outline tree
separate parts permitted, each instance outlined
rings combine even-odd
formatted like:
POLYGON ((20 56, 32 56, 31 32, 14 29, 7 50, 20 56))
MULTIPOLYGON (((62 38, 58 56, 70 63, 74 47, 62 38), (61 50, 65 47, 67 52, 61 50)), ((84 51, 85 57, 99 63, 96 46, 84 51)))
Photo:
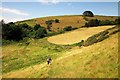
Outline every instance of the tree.
POLYGON ((59 19, 55 19, 55 23, 60 23, 59 19))
POLYGON ((120 24, 120 17, 118 17, 115 21, 116 24, 120 24))
POLYGON ((22 28, 23 33, 23 37, 31 37, 29 35, 33 29, 33 28, 28 25, 25 23, 21 24, 18 24, 19 27, 22 28))
POLYGON ((35 34, 35 38, 37 38, 37 39, 45 37, 45 34, 47 34, 46 30, 43 26, 42 28, 40 28, 37 30, 35 34))
POLYGON ((95 15, 90 11, 85 11, 83 14, 83 16, 92 17, 95 15))
POLYGON ((3 39, 12 40, 18 41, 23 39, 23 35, 22 37, 23 33, 22 28, 20 28, 17 24, 16 26, 13 22, 9 22, 11 23, 5 24, 2 26, 2 35, 3 39))
POLYGON ((53 20, 49 20, 45 22, 47 26, 47 30, 50 31, 51 31, 52 23, 55 21, 53 20))
POLYGON ((40 24, 36 24, 34 27, 34 29, 35 31, 39 29, 40 28, 41 28, 40 24))

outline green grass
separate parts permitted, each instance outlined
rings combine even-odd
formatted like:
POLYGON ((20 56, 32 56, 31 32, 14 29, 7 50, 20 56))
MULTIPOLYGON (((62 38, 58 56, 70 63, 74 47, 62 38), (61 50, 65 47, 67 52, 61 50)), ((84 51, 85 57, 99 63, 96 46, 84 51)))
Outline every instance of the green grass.
POLYGON ((11 71, 16 70, 27 67, 32 65, 39 64, 45 62, 48 57, 51 56, 53 59, 58 57, 58 55, 60 56, 61 54, 59 53, 62 53, 67 50, 70 49, 71 46, 61 46, 49 43, 48 41, 47 43, 47 38, 42 38, 44 39, 34 40, 31 39, 27 42, 31 42, 30 43, 27 47, 25 42, 13 44, 9 45, 3 46, 3 58, 2 56, 3 62, 3 73, 6 73, 11 71))
MULTIPOLYGON (((3 70, 3 75, 9 73, 10 73, 11 76, 13 71, 13 75, 12 77, 16 76, 15 74, 25 76, 23 77, 30 78, 77 78, 75 77, 82 78, 114 78, 118 77, 118 33, 113 33, 115 34, 110 35, 110 37, 98 43, 91 45, 87 47, 77 47, 77 44, 71 45, 61 46, 63 45, 57 45, 50 43, 47 41, 47 37, 42 39, 29 39, 25 41, 20 41, 22 42, 6 45, 2 47, 2 56, 3 66, 2 64, 3 70), (49 55, 50 56, 53 58, 52 64, 43 66, 40 70, 38 66, 34 68, 29 70, 29 67, 31 67, 35 65, 43 65, 49 55), (26 43, 29 42, 31 43, 27 46, 26 43), (24 75, 27 73, 27 72, 31 74, 24 75), (21 75, 21 70, 24 73, 22 74, 21 75)), ((114 30, 110 29, 109 32, 110 34, 111 32, 118 30, 114 28, 114 30)))
MULTIPOLYGON (((85 48, 81 48, 81 49, 77 51, 79 52, 80 50, 83 51, 78 54, 71 56, 70 56, 59 61, 55 61, 53 64, 48 67, 49 70, 47 71, 48 75, 46 75, 48 76, 44 75, 40 77, 44 77, 59 78, 57 77, 64 78, 77 78, 75 77, 82 78, 117 78, 118 76, 118 62, 117 64, 118 59, 118 55, 117 36, 119 34, 114 34, 116 35, 113 35, 107 39, 99 43, 91 45, 91 46, 85 48)), ((46 67, 45 68, 46 70, 46 67)))

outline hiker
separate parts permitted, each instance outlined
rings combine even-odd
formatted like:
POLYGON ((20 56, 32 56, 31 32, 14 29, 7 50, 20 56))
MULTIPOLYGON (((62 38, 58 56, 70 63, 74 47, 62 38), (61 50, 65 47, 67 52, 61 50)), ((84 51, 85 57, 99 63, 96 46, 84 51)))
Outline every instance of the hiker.
POLYGON ((47 62, 49 65, 52 59, 50 58, 49 59, 48 57, 47 62))

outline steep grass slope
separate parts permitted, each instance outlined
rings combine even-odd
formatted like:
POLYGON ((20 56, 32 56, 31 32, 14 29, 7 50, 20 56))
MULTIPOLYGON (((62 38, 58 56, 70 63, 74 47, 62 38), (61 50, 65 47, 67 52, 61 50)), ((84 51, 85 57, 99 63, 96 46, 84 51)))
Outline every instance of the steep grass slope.
POLYGON ((28 68, 17 70, 13 72, 8 73, 3 75, 3 77, 21 77, 43 78, 41 77, 52 78, 73 78, 77 77, 82 78, 114 78, 118 77, 118 33, 115 34, 110 36, 110 37, 103 41, 92 45, 87 47, 83 47, 79 48, 80 47, 75 47, 61 55, 59 58, 53 60, 51 64, 52 65, 47 65, 46 63, 38 64, 34 66, 31 66, 28 68))

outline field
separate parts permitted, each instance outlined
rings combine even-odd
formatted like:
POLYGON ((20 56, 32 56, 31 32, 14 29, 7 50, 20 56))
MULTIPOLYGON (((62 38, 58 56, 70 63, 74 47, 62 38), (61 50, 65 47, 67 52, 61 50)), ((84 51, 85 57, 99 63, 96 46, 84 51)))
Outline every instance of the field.
MULTIPOLYGON (((45 21, 49 20, 53 20, 58 19, 60 20, 60 23, 53 23, 52 25, 52 29, 53 31, 57 31, 62 29, 67 26, 72 26, 74 28, 78 27, 77 28, 84 26, 85 22, 86 22, 83 16, 81 15, 66 15, 64 16, 53 16, 40 18, 36 18, 28 20, 16 22, 18 23, 16 24, 21 23, 19 24, 24 23, 26 23, 32 27, 36 24, 40 24, 42 26, 47 27, 47 24, 46 26, 45 21)), ((87 17, 88 20, 92 19, 107 20, 115 21, 116 18, 117 20, 117 16, 99 16, 97 15, 93 17, 87 17)))
MULTIPOLYGON (((6 78, 6 77, 11 78, 15 77, 16 78, 43 78, 41 77, 48 78, 59 78, 57 77, 64 78, 73 78, 77 77, 84 78, 117 78, 118 76, 118 53, 117 55, 118 47, 118 33, 116 33, 105 40, 101 42, 97 43, 87 47, 80 47, 82 48, 77 47, 73 47, 67 51, 63 52, 59 56, 58 58, 54 59, 53 60, 51 64, 49 65, 48 66, 46 62, 40 64, 39 61, 36 65, 32 65, 28 67, 13 71, 3 74, 3 77, 6 78)), ((10 56, 12 53, 7 56, 11 57, 10 56)), ((32 49, 31 47, 30 51, 32 49)), ((7 64, 9 62, 8 60, 7 64)), ((14 66, 16 66, 15 63, 14 66)), ((5 68, 4 66, 3 70, 5 68)), ((8 46, 11 47, 13 46, 8 46)))
MULTIPOLYGON (((82 15, 66 15, 64 16, 55 16, 39 18, 36 18, 28 20, 16 22, 16 24, 26 23, 32 27, 36 24, 40 24, 42 26, 47 27, 47 26, 44 21, 59 19, 61 23, 53 23, 52 26, 53 34, 54 30, 56 34, 52 36, 48 36, 43 38, 38 39, 28 38, 28 37, 18 42, 13 41, 12 40, 10 44, 3 45, 2 48, 2 74, 0 77, 7 78, 77 78, 117 78, 118 76, 118 36, 117 27, 115 27, 115 29, 110 30, 112 34, 110 35, 102 41, 97 43, 92 44, 89 46, 78 46, 81 41, 81 40, 85 40, 89 38, 94 35, 106 30, 106 29, 114 27, 116 25, 101 26, 85 28, 81 27, 85 24, 86 21, 82 15), (77 27, 78 29, 70 31, 64 31, 63 34, 58 34, 56 32, 59 32, 66 26, 71 26, 75 28, 77 27), (46 61, 50 56, 52 59, 52 61, 50 65, 48 65, 46 61)), ((113 16, 99 16, 97 15, 93 17, 87 17, 88 20, 93 19, 106 20, 110 20, 114 21, 117 17, 113 16)), ((101 37, 105 36, 106 33, 100 33, 103 34, 99 36, 96 38, 101 38, 101 37)), ((48 33, 50 33, 49 30, 48 33)))
POLYGON ((81 40, 85 40, 89 37, 102 31, 106 30, 106 29, 114 27, 115 26, 101 26, 97 27, 85 28, 81 28, 70 32, 55 36, 53 36, 49 38, 48 37, 48 41, 55 44, 63 45, 67 45, 70 44, 68 45, 80 42, 81 40))

